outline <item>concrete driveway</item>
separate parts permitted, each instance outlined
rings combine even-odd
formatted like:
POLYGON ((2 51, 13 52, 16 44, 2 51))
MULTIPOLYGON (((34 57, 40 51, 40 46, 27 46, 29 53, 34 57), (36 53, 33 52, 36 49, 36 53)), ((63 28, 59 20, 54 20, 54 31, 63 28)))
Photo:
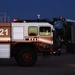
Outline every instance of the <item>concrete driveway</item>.
POLYGON ((41 58, 43 57, 39 56, 37 61, 35 65, 36 66, 30 67, 24 67, 18 66, 16 62, 14 61, 16 60, 12 60, 4 59, 5 60, 1 59, 0 62, 0 75, 75 75, 75 54, 63 54, 59 57, 60 56, 50 56, 50 58, 48 59, 43 59, 41 58))

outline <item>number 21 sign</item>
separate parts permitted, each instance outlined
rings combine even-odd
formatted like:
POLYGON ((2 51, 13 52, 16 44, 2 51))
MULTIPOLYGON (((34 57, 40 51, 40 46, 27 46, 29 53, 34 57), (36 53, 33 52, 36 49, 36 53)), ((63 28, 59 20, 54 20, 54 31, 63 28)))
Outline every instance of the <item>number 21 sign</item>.
POLYGON ((0 28, 0 36, 3 37, 9 37, 10 35, 10 28, 9 27, 7 28, 0 28))

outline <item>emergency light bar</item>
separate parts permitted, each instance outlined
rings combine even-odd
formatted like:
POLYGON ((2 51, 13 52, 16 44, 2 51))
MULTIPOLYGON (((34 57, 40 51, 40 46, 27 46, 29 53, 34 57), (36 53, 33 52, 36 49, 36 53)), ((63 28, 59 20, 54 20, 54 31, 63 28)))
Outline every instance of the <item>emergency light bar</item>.
POLYGON ((13 22, 46 22, 52 24, 53 24, 53 22, 48 20, 49 19, 43 19, 39 20, 41 19, 33 20, 24 20, 18 19, 14 19, 13 22))

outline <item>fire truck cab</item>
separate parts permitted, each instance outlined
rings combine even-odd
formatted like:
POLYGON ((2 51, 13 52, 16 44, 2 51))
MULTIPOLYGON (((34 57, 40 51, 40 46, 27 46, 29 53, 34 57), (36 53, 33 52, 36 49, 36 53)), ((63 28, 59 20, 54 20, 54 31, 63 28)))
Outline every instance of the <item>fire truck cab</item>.
POLYGON ((54 28, 52 24, 49 22, 45 20, 14 20, 14 22, 10 23, 0 23, 0 58, 10 58, 15 57, 15 59, 18 63, 19 64, 22 66, 33 66, 35 63, 36 62, 38 53, 43 53, 43 55, 48 55, 53 54, 54 50, 53 49, 53 32, 54 28))

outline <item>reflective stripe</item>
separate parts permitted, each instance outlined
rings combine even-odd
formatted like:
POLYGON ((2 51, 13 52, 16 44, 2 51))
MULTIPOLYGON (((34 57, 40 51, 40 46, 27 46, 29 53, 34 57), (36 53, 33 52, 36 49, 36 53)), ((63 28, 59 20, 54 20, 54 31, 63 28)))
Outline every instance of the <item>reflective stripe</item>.
POLYGON ((29 38, 29 41, 37 41, 37 38, 29 38))
POLYGON ((0 37, 0 41, 10 41, 10 37, 0 37))

